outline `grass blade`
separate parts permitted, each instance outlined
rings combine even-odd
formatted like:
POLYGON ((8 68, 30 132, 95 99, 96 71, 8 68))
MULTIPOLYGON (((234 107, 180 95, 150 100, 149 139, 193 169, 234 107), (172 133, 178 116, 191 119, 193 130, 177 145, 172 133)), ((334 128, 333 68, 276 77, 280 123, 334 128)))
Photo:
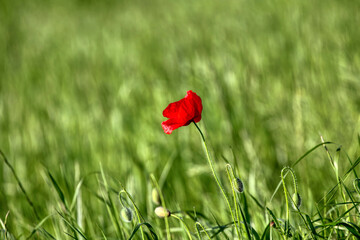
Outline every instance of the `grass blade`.
POLYGON ((47 171, 48 175, 50 178, 53 185, 56 190, 59 197, 62 202, 67 210, 68 210, 65 198, 63 192, 56 181, 48 170, 47 171))

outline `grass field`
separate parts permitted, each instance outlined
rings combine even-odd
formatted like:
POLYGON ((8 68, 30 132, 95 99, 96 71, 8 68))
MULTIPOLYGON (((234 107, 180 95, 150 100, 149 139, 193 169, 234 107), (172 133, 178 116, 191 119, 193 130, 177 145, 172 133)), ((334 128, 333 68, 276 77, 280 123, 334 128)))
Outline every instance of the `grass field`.
POLYGON ((130 239, 167 239, 249 239, 355 239, 360 237, 360 181, 358 177, 360 157, 360 1, 297 1, 293 0, 257 1, 138 1, 106 0, 20 1, 0 0, 0 148, 3 154, 0 165, 0 239, 130 239), (162 113, 169 103, 182 99, 190 88, 201 97, 204 108, 199 126, 204 133, 215 169, 230 202, 234 218, 212 174, 199 133, 193 124, 178 129, 168 136, 161 127, 162 113), (151 200, 154 192, 163 195, 163 203, 173 214, 167 218, 158 218, 153 210, 158 206, 151 200), (228 178, 226 164, 230 164, 236 177, 241 179, 246 189, 243 193, 235 193, 228 178), (288 166, 293 168, 302 202, 300 209, 291 209, 291 197, 296 190, 288 166), (320 136, 328 143, 324 149, 320 136), (282 183, 281 173, 288 174, 282 183), (132 211, 131 219, 123 216, 132 211))

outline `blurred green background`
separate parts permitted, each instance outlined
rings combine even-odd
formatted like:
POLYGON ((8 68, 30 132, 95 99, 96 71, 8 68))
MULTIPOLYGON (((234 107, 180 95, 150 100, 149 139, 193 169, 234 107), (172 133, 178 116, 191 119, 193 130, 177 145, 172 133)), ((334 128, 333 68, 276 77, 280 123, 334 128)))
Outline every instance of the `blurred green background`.
MULTIPOLYGON (((336 142, 328 148, 333 152, 340 144, 353 160, 359 155, 360 109, 360 1, 302 1, 286 0, 264 1, 119 1, 39 1, 13 1, 1 0, 0 6, 0 148, 8 157, 42 217, 57 211, 59 200, 46 172, 50 171, 70 201, 80 178, 86 176, 81 190, 83 201, 83 228, 91 236, 102 236, 97 225, 110 235, 114 233, 104 205, 93 194, 99 190, 98 176, 92 173, 99 171, 101 162, 107 175, 123 182, 147 219, 153 219, 153 209, 149 202, 150 172, 162 181, 165 198, 170 209, 200 210, 209 216, 213 214, 224 223, 230 218, 221 212, 225 204, 211 175, 197 130, 193 125, 177 129, 169 136, 161 129, 162 111, 168 104, 184 97, 187 90, 193 90, 202 98, 204 109, 200 126, 206 134, 217 169, 224 183, 226 179, 225 161, 234 165, 234 154, 239 162, 236 168, 244 182, 247 190, 261 201, 269 200, 279 180, 282 167, 290 165, 309 149, 320 143, 320 134, 327 141, 336 142)), ((313 205, 336 181, 324 150, 319 148, 295 168, 306 211, 313 211, 313 205)), ((27 235, 37 222, 9 169, 0 163, 0 219, 10 210, 8 226, 14 233, 27 235)), ((60 220, 56 215, 46 225, 49 232, 61 235, 60 220)), ((260 213, 254 216, 255 225, 261 227, 266 224, 260 213)), ((341 156, 341 169, 349 166, 344 152, 341 156)), ((281 195, 276 195, 276 203, 283 201, 281 195)), ((113 188, 120 188, 114 180, 113 188)))

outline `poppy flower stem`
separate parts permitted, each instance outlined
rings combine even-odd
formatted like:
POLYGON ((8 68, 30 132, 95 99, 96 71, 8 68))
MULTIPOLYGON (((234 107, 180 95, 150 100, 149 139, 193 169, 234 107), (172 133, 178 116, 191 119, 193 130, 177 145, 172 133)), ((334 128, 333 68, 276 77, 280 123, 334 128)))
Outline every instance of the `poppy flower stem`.
POLYGON ((201 136, 204 143, 205 145, 205 138, 201 130, 195 122, 194 120, 193 122, 194 124, 198 130, 201 136))
POLYGON ((239 229, 238 228, 236 222, 237 224, 237 221, 234 214, 228 198, 223 187, 222 186, 219 179, 218 178, 213 166, 212 160, 211 160, 210 156, 205 139, 205 138, 201 130, 195 122, 194 120, 193 122, 194 124, 198 130, 200 134, 206 151, 207 157, 207 159, 213 175, 217 184, 221 190, 222 193, 226 201, 231 214, 232 218, 234 222, 235 227, 237 231, 238 236, 240 237, 239 229))

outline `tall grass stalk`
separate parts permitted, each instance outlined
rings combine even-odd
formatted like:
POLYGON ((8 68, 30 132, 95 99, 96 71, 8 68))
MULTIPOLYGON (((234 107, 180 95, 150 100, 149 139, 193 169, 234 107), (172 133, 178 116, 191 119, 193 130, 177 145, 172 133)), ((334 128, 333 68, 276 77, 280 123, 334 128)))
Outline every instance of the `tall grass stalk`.
POLYGON ((176 218, 178 220, 182 223, 185 228, 185 231, 189 239, 191 240, 193 239, 191 235, 191 233, 187 225, 183 219, 178 216, 174 214, 171 214, 170 217, 176 218))
MULTIPOLYGON (((154 186, 158 192, 159 195, 161 200, 162 207, 165 209, 167 209, 163 195, 160 187, 154 175, 152 174, 151 173, 150 177, 154 186)), ((166 230, 167 239, 170 240, 171 240, 171 236, 169 224, 168 218, 166 215, 164 218, 166 230)))
POLYGON ((15 171, 15 170, 10 163, 3 152, 0 149, 0 154, 2 157, 6 165, 8 166, 16 180, 18 184, 18 185, 25 196, 27 201, 32 209, 32 210, 34 214, 37 219, 37 220, 41 220, 40 219, 39 215, 34 205, 22 184, 18 176, 15 171))
POLYGON ((203 231, 209 240, 211 240, 211 238, 206 230, 201 223, 197 221, 195 224, 195 226, 199 239, 202 239, 201 233, 198 227, 201 227, 203 231))
POLYGON ((100 164, 101 174, 105 189, 105 194, 103 190, 101 191, 104 202, 104 204, 105 204, 112 223, 115 228, 118 238, 123 239, 125 239, 123 230, 123 228, 125 232, 125 228, 124 227, 120 227, 120 225, 122 225, 121 221, 119 221, 119 217, 117 215, 118 212, 116 207, 113 202, 111 197, 109 188, 101 163, 100 164))
POLYGON ((283 185, 284 192, 286 204, 286 211, 285 230, 285 238, 288 239, 288 237, 290 230, 290 214, 288 196, 289 194, 286 186, 285 179, 286 176, 285 171, 291 173, 293 180, 295 194, 298 194, 298 190, 296 178, 294 171, 289 167, 286 167, 282 169, 281 174, 281 178, 283 185))
MULTIPOLYGON (((337 154, 336 155, 335 161, 332 157, 328 149, 322 136, 320 136, 324 148, 326 152, 331 165, 335 174, 338 185, 339 183, 340 193, 344 202, 346 202, 346 198, 343 187, 343 182, 340 176, 339 175, 339 159, 340 149, 339 147, 336 151, 337 154)), ((346 203, 344 206, 346 212, 348 209, 346 203)))

